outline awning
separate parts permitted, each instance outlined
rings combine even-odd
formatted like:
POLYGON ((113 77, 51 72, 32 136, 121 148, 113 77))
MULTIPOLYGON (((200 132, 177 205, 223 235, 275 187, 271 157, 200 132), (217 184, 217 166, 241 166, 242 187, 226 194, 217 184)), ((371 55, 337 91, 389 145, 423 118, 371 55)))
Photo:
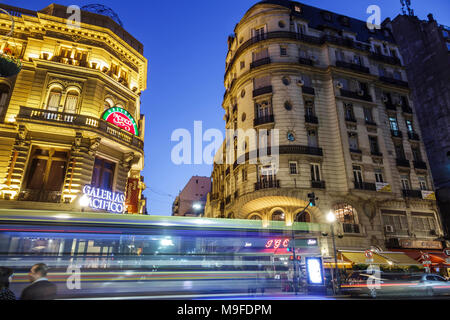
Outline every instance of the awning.
POLYGON ((421 264, 416 260, 415 260, 406 254, 402 252, 383 252, 378 254, 384 257, 390 261, 395 265, 406 266, 410 266, 414 265, 421 266, 421 264))
POLYGON ((420 264, 422 264, 423 260, 422 258, 423 254, 427 254, 430 256, 430 260, 433 265, 435 265, 450 266, 450 263, 446 263, 448 258, 443 252, 438 251, 424 250, 404 250, 404 253, 408 256, 416 261, 420 264))
MULTIPOLYGON (((343 259, 354 264, 369 264, 368 259, 365 254, 365 252, 351 251, 340 251, 339 253, 342 255, 343 259)), ((373 253, 373 262, 369 262, 372 264, 391 265, 386 258, 383 257, 375 253, 373 253)))
MULTIPOLYGON (((352 269, 352 263, 341 260, 338 260, 338 261, 337 265, 339 269, 352 269)), ((324 261, 324 268, 327 269, 334 269, 336 268, 336 264, 333 258, 333 261, 326 259, 324 261)))

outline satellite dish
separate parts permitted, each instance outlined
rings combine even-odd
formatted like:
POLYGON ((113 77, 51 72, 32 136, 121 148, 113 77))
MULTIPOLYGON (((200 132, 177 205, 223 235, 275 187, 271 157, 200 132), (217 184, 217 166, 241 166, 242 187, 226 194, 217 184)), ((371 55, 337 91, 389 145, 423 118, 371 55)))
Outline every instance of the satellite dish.
POLYGON ((113 20, 117 23, 123 28, 123 24, 116 12, 115 12, 110 8, 101 4, 90 4, 82 7, 81 6, 81 10, 87 11, 89 12, 98 14, 110 17, 113 20))

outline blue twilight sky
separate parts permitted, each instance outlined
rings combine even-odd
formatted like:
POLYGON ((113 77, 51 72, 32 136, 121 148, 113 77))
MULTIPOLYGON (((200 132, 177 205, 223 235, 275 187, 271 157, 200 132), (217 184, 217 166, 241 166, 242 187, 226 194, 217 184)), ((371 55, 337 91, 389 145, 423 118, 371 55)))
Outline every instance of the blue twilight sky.
MULTIPOLYGON (((171 142, 172 132, 181 127, 193 132, 194 121, 203 121, 204 130, 212 128, 223 130, 225 125, 223 120, 224 112, 221 106, 224 90, 223 79, 227 49, 227 36, 232 34, 235 26, 246 12, 258 0, 195 0, 147 1, 89 0, 85 1, 65 0, 57 0, 56 3, 67 5, 75 4, 81 6, 93 3, 101 3, 112 8, 120 17, 126 30, 144 44, 144 54, 149 61, 148 88, 142 95, 142 111, 146 116, 146 126, 145 149, 146 156, 144 176, 148 189, 144 192, 148 198, 149 215, 171 215, 171 208, 174 198, 193 175, 210 176, 211 166, 175 166, 171 160, 171 150, 175 144, 171 142)), ((393 18, 401 12, 400 0, 305 0, 300 2, 363 20, 367 20, 366 8, 374 3, 382 8, 382 21, 387 17, 393 18)), ((418 16, 423 19, 431 12, 440 24, 450 25, 450 0, 412 0, 412 6, 418 16)), ((9 0, 1 2, 16 6, 36 10, 44 8, 52 2, 30 0, 9 0)))

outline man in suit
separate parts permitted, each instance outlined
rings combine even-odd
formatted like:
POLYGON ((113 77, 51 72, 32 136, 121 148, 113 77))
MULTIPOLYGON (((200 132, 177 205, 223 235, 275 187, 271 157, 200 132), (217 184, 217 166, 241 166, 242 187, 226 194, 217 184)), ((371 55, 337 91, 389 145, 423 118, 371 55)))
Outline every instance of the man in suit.
POLYGON ((56 285, 48 281, 48 279, 46 278, 48 270, 48 266, 44 264, 35 264, 31 269, 28 275, 29 279, 32 284, 23 290, 21 300, 51 300, 55 299, 57 291, 56 285))

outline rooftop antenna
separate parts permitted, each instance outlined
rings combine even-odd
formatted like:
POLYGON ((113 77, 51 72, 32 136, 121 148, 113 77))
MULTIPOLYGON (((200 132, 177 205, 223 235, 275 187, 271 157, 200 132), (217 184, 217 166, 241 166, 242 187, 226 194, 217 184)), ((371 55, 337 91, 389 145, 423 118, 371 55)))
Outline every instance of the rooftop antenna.
POLYGON ((404 15, 406 15, 408 11, 408 14, 410 16, 414 16, 414 11, 411 7, 411 0, 400 0, 402 7, 402 11, 404 15), (405 8, 406 6, 406 10, 405 8))

